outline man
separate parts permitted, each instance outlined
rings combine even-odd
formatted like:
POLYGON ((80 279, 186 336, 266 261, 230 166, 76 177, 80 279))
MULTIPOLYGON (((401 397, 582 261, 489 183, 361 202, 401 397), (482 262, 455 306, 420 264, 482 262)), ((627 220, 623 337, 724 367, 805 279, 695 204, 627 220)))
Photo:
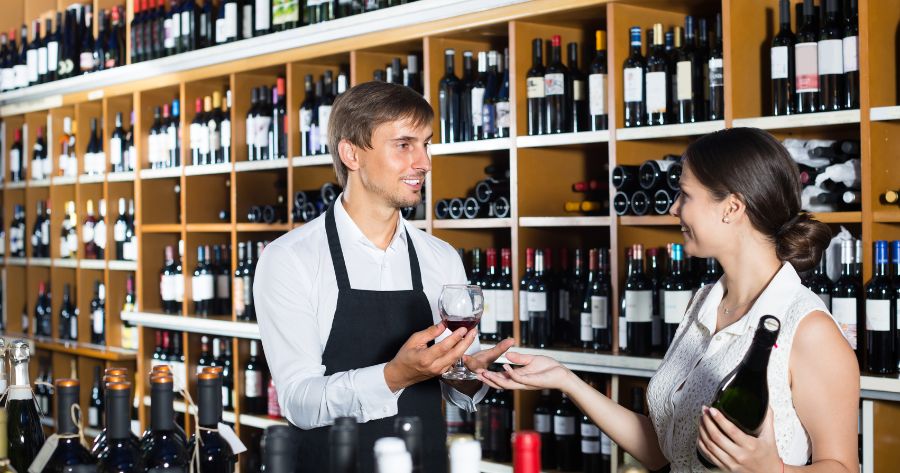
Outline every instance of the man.
POLYGON ((328 471, 328 426, 340 416, 355 416, 360 423, 359 454, 362 472, 375 472, 373 445, 377 438, 394 435, 394 416, 419 416, 423 427, 422 472, 446 472, 445 425, 441 411, 442 397, 471 412, 488 388, 477 383, 457 390, 438 380, 467 349, 466 364, 472 370, 486 367, 513 344, 508 339, 491 350, 478 351, 477 332, 460 329, 451 334, 440 320, 437 303, 443 284, 465 283, 467 277, 457 252, 448 244, 413 227, 400 217, 399 209, 419 204, 426 175, 432 169, 428 148, 432 135, 433 110, 423 97, 405 86, 372 81, 351 88, 335 100, 328 126, 328 138, 338 181, 345 189, 331 209, 317 219, 273 241, 259 259, 254 290, 261 335, 284 415, 299 429, 298 457, 301 473, 328 471))

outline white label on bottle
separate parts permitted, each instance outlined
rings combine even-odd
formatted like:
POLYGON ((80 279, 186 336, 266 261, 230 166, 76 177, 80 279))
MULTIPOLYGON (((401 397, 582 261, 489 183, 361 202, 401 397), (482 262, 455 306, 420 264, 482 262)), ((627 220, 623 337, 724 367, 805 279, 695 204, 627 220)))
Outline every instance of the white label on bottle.
POLYGON ((885 332, 890 330, 890 300, 874 300, 868 299, 865 303, 865 309, 866 327, 867 331, 872 331, 885 332))
POLYGON ((104 319, 104 315, 103 311, 98 309, 92 312, 92 330, 94 334, 103 334, 104 319))
POLYGON ((572 93, 573 101, 582 101, 586 99, 586 95, 585 90, 586 86, 585 81, 581 80, 573 80, 572 85, 572 93))
POLYGON ((129 241, 125 242, 123 246, 123 259, 130 261, 136 261, 137 255, 136 237, 129 241))
POLYGON ((643 72, 644 72, 643 68, 636 67, 634 68, 624 68, 624 81, 624 98, 625 102, 643 102, 643 72))
POLYGON ((243 7, 242 30, 242 39, 246 39, 253 36, 253 5, 249 3, 245 3, 243 7))
POLYGON ((526 79, 527 93, 527 98, 541 98, 545 97, 545 83, 543 77, 530 77, 526 79))
POLYGON ((3 85, 3 90, 9 90, 13 89, 16 85, 15 80, 14 68, 4 68, 0 74, 2 74, 2 77, 0 77, 0 81, 3 85))
POLYGON ((600 445, 600 441, 597 439, 581 439, 581 448, 582 454, 595 454, 593 455, 599 454, 601 449, 600 445))
POLYGON ((664 317, 665 324, 679 324, 684 316, 693 294, 692 290, 682 290, 680 291, 663 291, 664 317))
POLYGON ((561 73, 551 73, 549 74, 545 74, 544 79, 546 96, 557 95, 564 95, 565 91, 565 75, 561 73))
POLYGON ((494 290, 494 306, 493 313, 495 314, 497 322, 513 322, 513 295, 512 290, 494 290))
POLYGON ((47 47, 42 47, 38 49, 38 53, 37 66, 39 75, 43 75, 47 73, 48 67, 48 51, 47 47))
POLYGON ((41 227, 41 242, 44 246, 49 247, 50 233, 50 224, 49 217, 42 222, 41 227))
POLYGON ((590 325, 592 329, 608 329, 608 320, 609 316, 608 309, 608 296, 591 296, 591 318, 590 325))
POLYGON ((177 149, 178 129, 173 124, 166 129, 166 147, 165 152, 170 153, 177 149))
POLYGON ((846 298, 834 297, 831 302, 831 311, 832 315, 839 326, 845 338, 855 351, 857 347, 857 298, 846 298))
POLYGON ((225 31, 226 27, 225 26, 225 22, 224 18, 219 18, 215 20, 215 44, 223 44, 226 40, 225 31))
POLYGON ((605 433, 601 432, 601 454, 604 456, 609 456, 611 452, 611 441, 609 437, 605 433))
MULTIPOLYGON (((78 338, 78 327, 77 323, 72 323, 78 320, 74 318, 70 320, 70 340, 77 340, 78 338)), ((76 318, 79 312, 78 308, 76 308, 74 313, 76 318)))
POLYGON ((667 84, 665 72, 648 72, 646 76, 647 88, 647 94, 646 109, 647 113, 665 113, 667 109, 667 84))
POLYGON ((85 224, 82 229, 82 241, 85 243, 94 242, 94 224, 85 224))
POLYGON ((592 323, 592 314, 588 312, 580 312, 579 334, 580 340, 585 342, 589 342, 594 341, 592 323))
POLYGON ((255 126, 254 122, 256 117, 247 117, 245 122, 246 128, 245 132, 246 144, 249 146, 254 146, 255 134, 255 126))
POLYGON ((221 147, 221 140, 217 122, 212 119, 207 122, 205 127, 206 135, 205 145, 207 146, 207 153, 216 153, 221 147))
POLYGON ((199 150, 199 143, 201 132, 200 130, 201 126, 199 123, 191 123, 189 126, 189 145, 191 150, 199 150))
POLYGON ((470 93, 471 100, 472 126, 482 126, 483 122, 483 99, 484 101, 485 88, 476 87, 472 89, 470 93))
POLYGON ((262 31, 269 30, 270 26, 270 17, 271 13, 270 8, 270 0, 256 0, 255 3, 256 6, 255 11, 255 21, 254 25, 256 31, 262 31))
POLYGON ((544 292, 534 292, 528 291, 526 293, 527 303, 527 307, 529 312, 547 312, 547 294, 544 292))
POLYGON ((651 322, 652 314, 652 290, 626 290, 625 294, 626 318, 627 322, 632 323, 651 322))
POLYGON ((170 301, 175 300, 176 288, 176 281, 174 275, 162 275, 161 278, 160 287, 161 299, 164 301, 170 301))
POLYGON ((226 424, 220 422, 217 426, 220 436, 225 439, 231 448, 234 455, 237 455, 246 451, 246 447, 240 439, 234 432, 231 427, 226 424))
POLYGON ((47 44, 47 70, 51 72, 57 72, 59 43, 54 41, 47 44))
POLYGON ((216 298, 221 299, 228 299, 230 296, 230 290, 229 285, 230 277, 226 274, 220 274, 215 277, 215 286, 216 298))
POLYGON ((510 104, 508 101, 503 101, 495 103, 495 112, 496 128, 500 129, 509 128, 511 127, 510 104))
POLYGON ((536 432, 543 433, 552 433, 551 415, 547 414, 539 414, 535 413, 534 416, 534 428, 536 432))
POLYGON ((10 149, 10 170, 14 175, 20 171, 20 151, 17 149, 10 149))
POLYGON ((770 49, 771 57, 770 61, 771 63, 771 79, 787 79, 789 74, 788 57, 788 46, 775 46, 770 49))
POLYGON ((814 42, 809 42, 805 43, 800 43, 795 45, 795 64, 796 90, 798 93, 811 92, 818 92, 819 88, 818 73, 818 45, 814 42))
POLYGON ((185 12, 180 15, 180 24, 181 22, 180 30, 184 36, 189 36, 193 30, 191 23, 193 16, 187 12, 185 12))
POLYGON ((208 130, 208 125, 198 124, 197 129, 198 134, 197 141, 197 149, 200 155, 204 156, 210 153, 210 138, 208 130))
POLYGON ((527 291, 521 290, 519 292, 519 322, 528 322, 530 319, 528 311, 527 291))
POLYGON ((834 74, 843 74, 842 40, 838 39, 828 39, 818 41, 818 71, 819 75, 834 74))
POLYGON ((599 428, 595 425, 590 423, 581 423, 580 427, 581 437, 600 437, 600 432, 599 428))
POLYGON ((212 275, 192 276, 192 300, 198 302, 212 300, 214 293, 214 280, 212 275))
POLYGON ((245 396, 249 398, 257 398, 262 396, 263 390, 263 385, 262 372, 254 370, 245 370, 245 396))
POLYGON ((88 425, 92 427, 99 427, 100 422, 99 421, 99 409, 93 405, 88 408, 88 425))
POLYGON ((332 106, 328 105, 329 106, 319 106, 318 111, 319 142, 327 145, 328 141, 328 127, 332 110, 332 106))
POLYGON ((66 246, 68 250, 70 256, 74 255, 77 251, 78 245, 77 236, 77 232, 72 228, 67 235, 67 244, 66 246))
POLYGON ((311 128, 312 120, 312 109, 305 109, 301 108, 299 111, 299 124, 301 132, 309 132, 311 128))
POLYGON ((224 34, 226 39, 237 39, 237 29, 238 25, 237 20, 237 10, 238 6, 236 2, 225 4, 225 19, 224 34))
MULTIPOLYGON (((19 64, 14 67, 15 81, 17 88, 28 87, 28 66, 23 64, 19 64)), ((91 57, 91 63, 92 61, 92 55, 91 57)))
POLYGON ((575 418, 570 416, 565 416, 553 415, 553 431, 555 435, 575 435, 575 418))
POLYGON ((693 95, 692 84, 692 74, 691 61, 679 61, 676 66, 676 84, 677 100, 691 100, 693 95))
POLYGON ((173 28, 173 20, 170 18, 164 20, 164 48, 171 49, 175 47, 174 33, 173 28))
POLYGON ((496 291, 489 289, 482 290, 483 296, 483 310, 480 322, 480 332, 488 334, 493 334, 497 333, 496 302, 496 291))
MULTIPOLYGON (((231 139, 231 121, 227 118, 221 122, 220 140, 222 149, 230 149, 231 139)), ((226 156, 226 161, 230 160, 230 156, 226 156)))
POLYGON ((273 118, 266 116, 259 116, 253 120, 255 136, 253 140, 255 146, 259 147, 263 147, 267 146, 269 129, 273 118))
POLYGON ((708 62, 708 79, 710 87, 721 87, 724 85, 723 62, 723 58, 710 58, 708 62))
POLYGON ((122 141, 120 137, 112 137, 110 140, 110 162, 114 165, 122 163, 122 141))
POLYGON ((184 278, 183 274, 174 274, 175 288, 175 300, 179 303, 183 301, 184 291, 184 278))
POLYGON ((35 49, 31 49, 26 51, 27 78, 30 83, 37 82, 38 78, 38 51, 35 49))
POLYGON ((858 36, 849 36, 842 39, 843 53, 842 55, 843 59, 843 73, 854 71, 857 71, 859 67, 858 62, 858 36))
POLYGON ((591 74, 588 79, 589 87, 589 103, 590 115, 594 116, 607 114, 606 98, 607 90, 607 78, 606 74, 591 74))

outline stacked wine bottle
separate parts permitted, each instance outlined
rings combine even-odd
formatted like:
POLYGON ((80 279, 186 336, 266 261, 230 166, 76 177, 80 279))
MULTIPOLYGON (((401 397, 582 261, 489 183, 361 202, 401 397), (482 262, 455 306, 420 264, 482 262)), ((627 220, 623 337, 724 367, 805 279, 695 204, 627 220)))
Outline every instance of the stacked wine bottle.
POLYGON ((487 178, 477 182, 466 197, 462 197, 438 200, 435 204, 434 217, 439 220, 449 219, 502 218, 508 218, 511 212, 509 170, 500 170, 497 166, 491 165, 485 169, 487 178))
POLYGON ((646 161, 640 165, 621 165, 614 168, 611 174, 611 179, 616 191, 612 203, 615 213, 620 216, 627 215, 645 216, 650 214, 663 215, 668 214, 680 190, 679 183, 682 168, 680 156, 672 155, 666 155, 662 159, 650 160, 646 161))

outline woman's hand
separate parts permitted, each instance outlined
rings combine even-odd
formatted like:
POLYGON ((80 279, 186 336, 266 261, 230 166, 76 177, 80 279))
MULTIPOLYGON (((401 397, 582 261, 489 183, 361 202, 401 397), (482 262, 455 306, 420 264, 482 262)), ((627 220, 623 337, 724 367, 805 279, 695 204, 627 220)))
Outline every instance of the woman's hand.
POLYGON ((470 371, 475 372, 486 369, 515 344, 514 338, 507 338, 496 345, 492 348, 480 351, 471 355, 463 355, 463 362, 470 371))
POLYGON ((514 390, 563 389, 569 385, 572 372, 554 359, 544 356, 528 355, 512 352, 508 352, 505 357, 511 362, 521 366, 514 368, 508 365, 504 365, 505 372, 491 372, 484 369, 478 370, 479 379, 495 389, 514 390))
POLYGON ((745 433, 716 409, 704 406, 701 418, 698 446, 703 455, 723 470, 731 472, 752 473, 769 473, 783 471, 783 463, 779 456, 775 439, 773 417, 773 411, 769 407, 759 437, 754 437, 745 433))

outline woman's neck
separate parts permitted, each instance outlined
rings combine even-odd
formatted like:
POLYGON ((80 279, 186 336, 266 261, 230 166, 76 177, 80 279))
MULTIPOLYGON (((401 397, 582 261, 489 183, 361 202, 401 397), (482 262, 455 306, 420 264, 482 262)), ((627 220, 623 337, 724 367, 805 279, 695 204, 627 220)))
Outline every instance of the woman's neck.
MULTIPOLYGON (((772 243, 755 241, 749 238, 744 238, 739 243, 740 250, 731 252, 717 258, 723 269, 724 274, 723 281, 725 292, 724 304, 727 308, 746 304, 758 297, 780 269, 783 263, 778 259, 772 243)), ((740 313, 746 313, 743 309, 740 313)))

